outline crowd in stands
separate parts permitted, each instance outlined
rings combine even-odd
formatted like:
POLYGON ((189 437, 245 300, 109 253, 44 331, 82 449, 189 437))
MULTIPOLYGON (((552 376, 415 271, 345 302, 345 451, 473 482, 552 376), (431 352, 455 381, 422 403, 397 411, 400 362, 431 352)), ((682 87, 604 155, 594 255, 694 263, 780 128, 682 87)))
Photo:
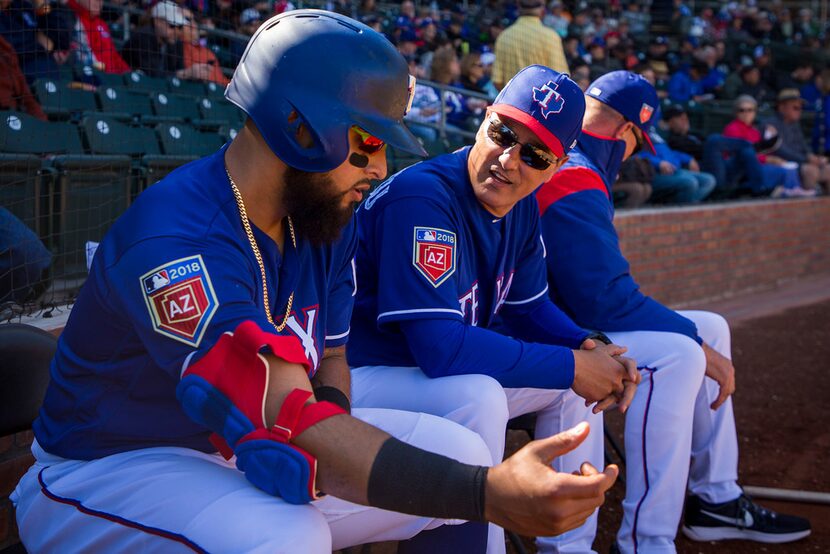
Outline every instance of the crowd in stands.
MULTIPOLYGON (((490 0, 461 3, 444 0, 376 4, 375 0, 331 0, 312 5, 349 15, 386 34, 410 64, 411 72, 421 80, 408 119, 412 128, 428 145, 442 140, 449 147, 467 140, 482 118, 486 106, 519 68, 537 62, 571 74, 584 89, 598 76, 620 68, 640 72, 655 84, 664 102, 660 125, 652 133, 658 154, 637 156, 623 167, 615 196, 621 207, 645 203, 690 203, 739 195, 810 196, 826 191, 830 181, 830 74, 820 53, 830 44, 826 25, 803 3, 745 0, 691 10, 688 2, 630 2, 615 0, 594 3, 533 0, 490 0), (720 113, 719 127, 697 124, 701 114, 720 113), (689 131, 705 133, 705 141, 689 131)), ((226 85, 229 72, 243 53, 247 40, 267 17, 296 7, 286 0, 116 0, 104 7, 102 0, 0 0, 0 108, 26 111, 35 117, 46 118, 28 89, 37 79, 60 79, 72 66, 89 65, 111 74, 137 70, 154 77, 187 79, 226 85), (125 29, 124 8, 132 14, 125 29)))

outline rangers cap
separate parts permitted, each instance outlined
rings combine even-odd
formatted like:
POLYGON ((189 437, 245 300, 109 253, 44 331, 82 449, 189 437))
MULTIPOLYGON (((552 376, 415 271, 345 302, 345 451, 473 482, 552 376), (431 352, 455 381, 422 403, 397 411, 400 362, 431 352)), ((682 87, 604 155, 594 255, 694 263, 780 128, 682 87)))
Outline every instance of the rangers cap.
POLYGON ((523 69, 510 80, 497 97, 490 109, 494 112, 519 122, 527 127, 558 157, 564 157, 574 145, 581 132, 582 122, 585 109, 585 100, 581 88, 567 76, 542 65, 532 65, 523 69))
POLYGON ((598 78, 588 86, 586 95, 592 97, 609 106, 635 125, 641 130, 645 142, 653 154, 654 147, 648 133, 652 125, 652 121, 658 110, 659 102, 655 88, 643 76, 624 70, 618 70, 606 74, 598 78))

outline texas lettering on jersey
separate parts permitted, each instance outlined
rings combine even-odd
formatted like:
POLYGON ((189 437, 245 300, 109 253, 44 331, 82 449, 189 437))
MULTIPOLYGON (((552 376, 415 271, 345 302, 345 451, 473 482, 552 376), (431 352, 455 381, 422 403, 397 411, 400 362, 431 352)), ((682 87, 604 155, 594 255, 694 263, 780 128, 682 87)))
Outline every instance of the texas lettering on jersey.
POLYGON ((151 318, 154 331, 194 347, 198 346, 206 328, 218 307, 217 299, 208 273, 201 256, 197 255, 171 261, 151 270, 139 278, 141 290, 151 318))
POLYGON ((319 365, 320 357, 320 353, 317 346, 319 343, 316 332, 318 321, 319 305, 313 305, 302 310, 304 317, 302 321, 297 317, 297 312, 292 312, 287 321, 286 326, 300 341, 304 349, 305 354, 312 366, 312 374, 316 371, 319 365))

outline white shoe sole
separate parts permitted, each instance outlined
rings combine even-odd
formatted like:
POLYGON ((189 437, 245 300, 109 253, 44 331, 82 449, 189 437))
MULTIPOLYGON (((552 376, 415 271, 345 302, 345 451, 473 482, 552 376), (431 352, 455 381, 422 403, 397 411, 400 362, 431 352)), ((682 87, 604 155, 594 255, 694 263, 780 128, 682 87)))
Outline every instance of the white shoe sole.
POLYGON ((746 540, 765 543, 785 543, 795 541, 810 535, 811 529, 790 533, 767 533, 733 527, 691 527, 683 525, 682 530, 683 534, 690 539, 695 541, 704 542, 724 540, 746 540))

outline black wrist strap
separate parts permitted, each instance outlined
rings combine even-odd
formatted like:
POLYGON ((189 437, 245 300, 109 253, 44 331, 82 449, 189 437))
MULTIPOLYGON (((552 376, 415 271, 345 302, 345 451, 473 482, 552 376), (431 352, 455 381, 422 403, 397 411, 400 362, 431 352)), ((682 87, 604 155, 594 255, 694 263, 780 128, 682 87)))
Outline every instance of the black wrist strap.
POLYGON ((590 339, 601 342, 607 345, 612 343, 611 339, 602 332, 597 331, 589 334, 585 339, 590 339))
POLYGON ((326 401, 331 402, 340 407, 348 413, 350 413, 350 402, 345 393, 336 387, 324 385, 313 389, 314 394, 317 401, 326 401))
POLYGON ((368 486, 367 497, 371 506, 408 514, 431 517, 477 521, 484 521, 486 477, 489 468, 464 464, 444 456, 422 450, 390 437, 381 447, 371 469, 368 486))

